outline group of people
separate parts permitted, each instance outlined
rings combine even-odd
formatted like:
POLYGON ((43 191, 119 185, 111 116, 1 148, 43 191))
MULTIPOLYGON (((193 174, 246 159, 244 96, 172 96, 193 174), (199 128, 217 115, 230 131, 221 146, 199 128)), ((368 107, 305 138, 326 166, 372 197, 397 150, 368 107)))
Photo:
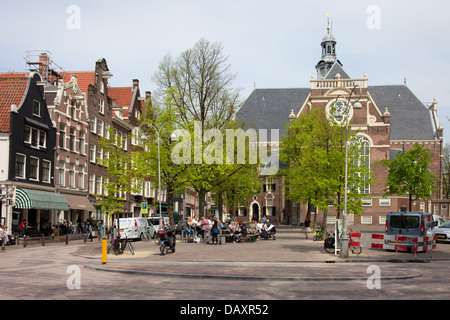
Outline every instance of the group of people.
MULTIPOLYGON (((185 228, 184 229, 189 237, 192 238, 196 235, 204 237, 208 229, 210 229, 211 237, 211 244, 218 244, 218 237, 220 230, 228 232, 229 235, 233 243, 240 242, 241 238, 249 233, 249 228, 244 221, 238 222, 233 218, 227 223, 222 222, 216 217, 209 218, 207 217, 202 217, 199 222, 196 216, 192 217, 188 217, 185 228)), ((265 216, 259 222, 255 222, 252 227, 255 231, 258 238, 264 238, 267 233, 271 232, 275 232, 275 228, 265 216)))
MULTIPOLYGON (((45 236, 49 235, 53 237, 56 235, 60 235, 73 234, 74 232, 74 227, 71 221, 64 219, 62 223, 59 226, 58 231, 55 230, 57 229, 46 220, 41 226, 41 231, 45 236)), ((85 233, 88 238, 92 233, 92 227, 88 221, 84 222, 78 221, 78 227, 81 233, 85 233)), ((27 230, 30 228, 27 219, 23 219, 23 220, 19 225, 17 229, 19 233, 19 236, 29 235, 27 230)))
POLYGON ((199 223, 196 216, 192 217, 188 217, 186 224, 185 229, 189 237, 193 238, 196 233, 199 236, 204 237, 208 229, 211 229, 212 240, 212 244, 218 244, 218 238, 219 230, 223 225, 218 219, 217 217, 213 217, 210 219, 207 217, 202 217, 199 223))
POLYGON ((270 221, 266 216, 263 216, 259 222, 254 222, 257 234, 258 234, 258 238, 265 238, 268 234, 272 234, 276 233, 276 231, 275 227, 270 221))

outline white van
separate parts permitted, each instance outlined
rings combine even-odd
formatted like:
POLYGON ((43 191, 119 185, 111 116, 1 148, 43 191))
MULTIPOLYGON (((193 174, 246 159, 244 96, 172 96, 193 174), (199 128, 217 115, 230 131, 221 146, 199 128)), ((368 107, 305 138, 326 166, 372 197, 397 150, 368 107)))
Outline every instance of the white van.
MULTIPOLYGON (((119 221, 120 234, 121 238, 136 239, 142 239, 149 229, 149 224, 148 226, 147 218, 120 218, 119 221)), ((117 228, 117 218, 115 222, 117 228)))
POLYGON ((154 238, 156 234, 156 232, 163 228, 165 226, 169 226, 170 224, 169 217, 163 217, 163 226, 159 226, 160 220, 159 216, 154 216, 152 217, 147 218, 149 229, 149 233, 152 239, 153 238, 154 238))

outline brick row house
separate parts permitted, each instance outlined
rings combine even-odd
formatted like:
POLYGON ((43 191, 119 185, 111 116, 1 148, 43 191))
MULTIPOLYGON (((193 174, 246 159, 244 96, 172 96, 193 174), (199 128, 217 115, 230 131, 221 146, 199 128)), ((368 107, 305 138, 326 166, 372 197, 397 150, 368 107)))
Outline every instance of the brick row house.
MULTIPOLYGON (((99 204, 105 192, 104 186, 110 178, 106 169, 98 160, 108 157, 108 153, 98 146, 101 137, 110 138, 110 127, 115 135, 125 138, 122 148, 123 152, 132 152, 141 150, 138 137, 139 121, 145 107, 145 97, 140 96, 139 81, 134 79, 131 87, 121 88, 110 87, 108 82, 112 75, 104 58, 96 61, 94 71, 65 71, 56 69, 49 55, 45 52, 38 55, 29 64, 31 73, 0 73, 0 142, 2 149, 0 179, 2 197, 0 217, 0 224, 6 224, 11 235, 22 220, 28 219, 30 227, 29 234, 39 235, 50 226, 58 226, 66 219, 73 223, 75 233, 79 224, 90 218, 111 226, 113 220, 101 208, 99 204)), ((150 180, 142 185, 142 192, 126 195, 120 217, 141 216, 141 202, 155 203, 156 194, 150 180)), ((148 91, 146 97, 151 98, 148 91)))
MULTIPOLYGON (((348 97, 357 84, 358 88, 351 101, 352 105, 361 90, 360 105, 356 108, 351 108, 349 117, 351 122, 349 131, 359 130, 358 137, 364 144, 361 155, 369 164, 376 178, 376 184, 365 187, 361 192, 368 195, 364 200, 364 209, 360 217, 349 215, 350 223, 361 224, 384 224, 386 214, 391 211, 407 210, 408 204, 408 195, 384 197, 383 191, 386 187, 387 169, 376 162, 385 159, 392 159, 397 153, 411 149, 416 142, 423 145, 430 151, 432 159, 430 171, 440 178, 436 183, 439 188, 442 177, 443 129, 438 120, 436 99, 432 104, 424 106, 405 84, 397 85, 370 85, 366 74, 357 78, 352 78, 344 71, 343 66, 336 56, 336 41, 329 28, 321 43, 322 55, 316 66, 317 76, 311 76, 310 88, 255 89, 237 113, 236 119, 245 121, 247 128, 266 129, 278 129, 281 138, 285 132, 287 123, 312 109, 320 108, 325 111, 330 119, 334 116, 332 106, 338 96, 348 97)), ((311 212, 321 222, 323 213, 299 204, 293 203, 285 199, 283 192, 283 177, 273 176, 266 176, 262 178, 262 191, 247 201, 246 207, 252 219, 259 218, 265 213, 271 219, 281 223, 298 224, 305 220, 307 212, 311 212), (267 212, 270 203, 273 207, 267 212), (267 188, 273 182, 273 187, 267 188), (260 209, 266 207, 265 211, 260 209)), ((413 211, 424 211, 436 213, 448 219, 447 203, 442 203, 442 193, 432 195, 432 201, 419 200, 413 204, 413 211)), ((334 207, 329 208, 327 222, 334 223, 337 214, 334 207)))
POLYGON ((44 89, 46 82, 38 72, 30 73, 18 73, 0 74, 0 142, 2 152, 0 156, 1 167, 0 176, 2 193, 1 224, 6 225, 8 234, 12 233, 23 219, 27 220, 29 224, 28 235, 49 233, 50 224, 55 224, 69 209, 67 201, 57 190, 53 172, 55 164, 56 129, 48 112, 44 89))

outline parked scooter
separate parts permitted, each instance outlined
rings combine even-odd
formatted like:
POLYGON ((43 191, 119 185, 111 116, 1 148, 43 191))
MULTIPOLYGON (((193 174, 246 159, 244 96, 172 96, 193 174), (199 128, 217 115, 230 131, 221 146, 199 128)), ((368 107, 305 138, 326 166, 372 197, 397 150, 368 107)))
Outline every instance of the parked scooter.
POLYGON ((157 232, 157 235, 160 239, 160 251, 162 255, 164 255, 169 252, 169 250, 173 253, 175 252, 176 238, 174 230, 173 230, 165 228, 164 229, 157 232))

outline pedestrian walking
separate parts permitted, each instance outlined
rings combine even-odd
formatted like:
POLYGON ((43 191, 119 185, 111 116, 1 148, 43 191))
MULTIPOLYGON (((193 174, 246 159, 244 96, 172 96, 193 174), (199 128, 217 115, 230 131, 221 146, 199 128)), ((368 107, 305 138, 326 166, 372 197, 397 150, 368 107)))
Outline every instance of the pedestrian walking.
POLYGON ((311 217, 307 216, 304 223, 304 230, 306 235, 306 239, 308 239, 308 235, 310 231, 311 233, 311 226, 310 228, 311 222, 310 218, 311 217))
POLYGON ((88 237, 91 241, 92 243, 93 239, 92 232, 92 227, 90 223, 91 222, 86 222, 86 239, 88 239, 88 237))

